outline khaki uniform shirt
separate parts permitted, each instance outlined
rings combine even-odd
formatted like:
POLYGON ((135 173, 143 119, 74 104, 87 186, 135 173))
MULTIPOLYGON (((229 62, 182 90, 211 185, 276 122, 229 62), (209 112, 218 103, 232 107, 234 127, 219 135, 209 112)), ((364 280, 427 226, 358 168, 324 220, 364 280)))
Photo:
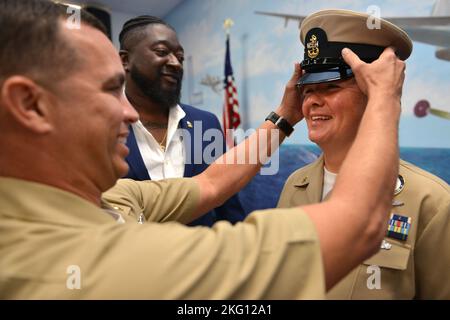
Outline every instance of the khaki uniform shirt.
MULTIPOLYGON (((385 237, 386 244, 380 251, 354 270, 327 294, 328 299, 450 299, 450 194, 448 184, 431 174, 411 164, 401 160, 400 164, 399 173, 404 179, 404 186, 402 191, 393 197, 392 213, 411 218, 411 228, 406 241, 397 240, 390 237, 385 237)), ((320 202, 323 182, 323 155, 317 161, 294 172, 287 180, 279 200, 278 207, 286 208, 320 202)))
POLYGON ((177 179, 141 182, 123 179, 104 196, 104 210, 73 194, 46 185, 9 178, 0 178, 0 298, 5 299, 279 299, 324 298, 325 290, 322 260, 316 231, 310 219, 300 209, 268 210, 253 213, 242 223, 232 226, 227 222, 219 222, 212 228, 200 227, 190 228, 173 221, 187 222, 198 205, 200 190, 194 179, 177 179))

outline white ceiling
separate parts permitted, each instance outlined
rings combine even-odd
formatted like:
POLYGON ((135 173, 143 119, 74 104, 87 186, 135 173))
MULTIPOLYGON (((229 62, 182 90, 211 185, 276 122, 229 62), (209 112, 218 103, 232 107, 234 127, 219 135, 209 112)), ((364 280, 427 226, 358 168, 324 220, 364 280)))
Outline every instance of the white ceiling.
POLYGON ((173 9, 184 0, 127 0, 129 1, 121 0, 98 0, 94 1, 84 0, 62 0, 61 2, 75 3, 80 4, 93 4, 98 5, 103 8, 109 9, 109 11, 121 12, 123 13, 137 15, 147 14, 157 16, 163 18, 173 9))

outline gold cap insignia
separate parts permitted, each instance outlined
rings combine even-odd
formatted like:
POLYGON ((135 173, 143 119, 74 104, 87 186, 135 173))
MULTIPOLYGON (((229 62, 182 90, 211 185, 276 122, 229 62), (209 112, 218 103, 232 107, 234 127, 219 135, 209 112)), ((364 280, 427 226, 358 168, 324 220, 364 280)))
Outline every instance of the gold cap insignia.
POLYGON ((310 58, 314 58, 318 56, 319 52, 319 43, 316 36, 314 35, 312 35, 308 43, 307 42, 307 47, 308 57, 310 58))

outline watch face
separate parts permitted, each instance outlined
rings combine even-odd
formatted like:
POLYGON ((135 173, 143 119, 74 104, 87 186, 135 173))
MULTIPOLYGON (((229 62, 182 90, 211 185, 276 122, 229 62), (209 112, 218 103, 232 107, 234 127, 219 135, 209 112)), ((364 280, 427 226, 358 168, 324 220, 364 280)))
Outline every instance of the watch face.
POLYGON ((279 119, 279 117, 275 112, 271 112, 268 117, 270 119, 276 120, 275 121, 279 119))
POLYGON ((268 120, 274 123, 275 125, 276 123, 276 122, 279 118, 279 117, 275 112, 271 112, 265 119, 266 122, 268 120))

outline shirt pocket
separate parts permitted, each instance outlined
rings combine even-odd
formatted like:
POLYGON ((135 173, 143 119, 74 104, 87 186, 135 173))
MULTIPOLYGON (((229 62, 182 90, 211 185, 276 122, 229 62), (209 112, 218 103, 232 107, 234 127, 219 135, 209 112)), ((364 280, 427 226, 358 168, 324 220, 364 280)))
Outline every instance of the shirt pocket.
POLYGON ((414 295, 414 281, 413 274, 408 267, 411 265, 411 248, 407 245, 394 242, 389 239, 389 243, 393 246, 388 250, 382 249, 375 255, 363 262, 359 270, 357 279, 352 291, 351 299, 411 299, 414 295), (379 269, 374 268, 371 267, 376 265, 379 269))
POLYGON ((410 257, 411 250, 408 246, 400 244, 395 242, 391 242, 391 240, 387 240, 391 245, 390 250, 382 249, 376 254, 362 263, 365 265, 374 265, 378 266, 382 268, 386 268, 398 270, 406 270, 407 268, 410 257))

